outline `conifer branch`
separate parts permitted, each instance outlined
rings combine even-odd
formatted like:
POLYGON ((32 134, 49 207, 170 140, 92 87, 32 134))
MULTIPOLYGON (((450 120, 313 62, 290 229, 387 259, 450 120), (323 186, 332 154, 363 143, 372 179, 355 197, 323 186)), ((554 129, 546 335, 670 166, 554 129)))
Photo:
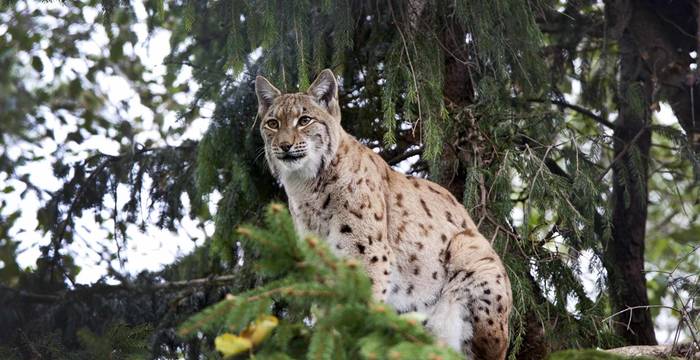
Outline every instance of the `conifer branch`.
POLYGON ((578 105, 569 103, 563 100, 537 99, 527 99, 526 102, 539 103, 549 103, 573 110, 593 120, 602 125, 614 130, 617 128, 613 123, 606 119, 594 113, 590 110, 585 108, 578 105))
POLYGON ((644 125, 631 140, 629 143, 625 144, 624 148, 617 155, 599 176, 597 180, 602 181, 608 172, 612 169, 616 162, 620 160, 636 142, 641 136, 643 133, 649 129, 644 125))
POLYGON ((60 296, 48 294, 40 294, 12 288, 5 285, 0 284, 0 291, 3 292, 7 291, 13 293, 15 297, 26 301, 37 303, 53 303, 58 301, 62 298, 60 296))
MULTIPOLYGON (((98 288, 91 288, 102 293, 105 289, 114 291, 123 290, 130 290, 145 291, 151 289, 167 289, 191 287, 214 285, 218 285, 228 283, 240 278, 240 275, 222 275, 222 276, 167 282, 158 283, 143 285, 145 284, 133 285, 126 284, 112 285, 104 285, 98 288)), ((67 298, 68 294, 75 292, 77 290, 67 290, 61 291, 51 294, 42 294, 16 289, 0 284, 0 292, 11 292, 17 297, 27 301, 38 303, 52 303, 61 301, 67 298)), ((86 291, 86 289, 82 289, 79 291, 86 291)))

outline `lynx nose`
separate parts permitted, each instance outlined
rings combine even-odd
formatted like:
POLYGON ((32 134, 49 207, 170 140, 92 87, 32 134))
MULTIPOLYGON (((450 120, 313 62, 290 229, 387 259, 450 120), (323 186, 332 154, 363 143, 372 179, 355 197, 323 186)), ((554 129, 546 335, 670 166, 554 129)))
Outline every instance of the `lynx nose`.
POLYGON ((291 143, 287 142, 283 142, 279 144, 279 146, 284 152, 288 152, 291 149, 292 145, 291 143))

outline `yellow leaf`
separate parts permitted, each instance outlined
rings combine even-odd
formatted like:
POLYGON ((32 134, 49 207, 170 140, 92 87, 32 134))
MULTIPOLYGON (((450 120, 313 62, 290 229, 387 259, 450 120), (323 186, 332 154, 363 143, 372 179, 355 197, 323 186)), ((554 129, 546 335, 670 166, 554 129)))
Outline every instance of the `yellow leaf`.
POLYGON ((268 337, 272 331, 279 323, 278 319, 274 316, 269 315, 265 315, 259 317, 245 329, 242 331, 240 335, 245 338, 250 339, 253 345, 258 345, 268 337))
POLYGON ((421 323, 426 320, 427 320, 427 315, 423 313, 417 312, 409 312, 407 313, 401 314, 400 317, 407 320, 407 321, 413 325, 420 323, 421 323))
POLYGON ((224 357, 230 357, 251 349, 253 345, 250 339, 244 337, 240 337, 229 333, 225 333, 220 335, 215 338, 215 346, 218 351, 222 353, 224 357))

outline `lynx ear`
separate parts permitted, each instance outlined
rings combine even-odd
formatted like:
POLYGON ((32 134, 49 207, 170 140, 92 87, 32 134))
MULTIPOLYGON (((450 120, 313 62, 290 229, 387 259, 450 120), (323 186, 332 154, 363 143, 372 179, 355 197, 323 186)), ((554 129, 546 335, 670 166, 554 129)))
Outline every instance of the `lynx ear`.
POLYGON ((275 98, 282 94, 281 92, 270 83, 267 79, 262 76, 257 76, 255 83, 255 88, 258 101, 258 112, 260 116, 264 115, 272 104, 275 98))
POLYGON ((320 105, 326 108, 332 115, 338 105, 338 87, 335 76, 331 70, 325 68, 318 76, 310 86, 307 94, 315 98, 320 105))

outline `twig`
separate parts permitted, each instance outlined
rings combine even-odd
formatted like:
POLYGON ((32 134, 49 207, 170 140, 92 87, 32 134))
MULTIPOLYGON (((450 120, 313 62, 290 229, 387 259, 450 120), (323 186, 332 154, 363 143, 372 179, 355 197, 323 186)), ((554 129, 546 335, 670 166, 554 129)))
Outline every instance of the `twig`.
POLYGON ((238 275, 222 275, 222 276, 206 278, 202 278, 187 280, 168 282, 155 284, 151 287, 161 289, 166 288, 189 287, 194 286, 198 286, 228 282, 234 280, 240 276, 238 275))
POLYGON ((602 125, 614 130, 616 127, 613 123, 606 119, 601 116, 597 115, 588 109, 575 104, 572 104, 562 100, 536 99, 526 99, 527 102, 540 103, 549 103, 573 110, 579 113, 588 117, 602 125))
MULTIPOLYGON (((627 307, 627 308, 617 312, 601 320, 601 322, 605 322, 611 319, 616 316, 624 313, 630 311, 630 312, 636 309, 641 309, 660 308, 664 308, 669 309, 676 312, 680 313, 682 312, 678 309, 674 307, 665 305, 639 305, 637 306, 627 307)), ((628 326, 628 331, 629 329, 629 324, 628 326)), ((632 318, 630 315, 630 319, 632 318)))
POLYGON ((613 159, 609 165, 601 174, 598 178, 596 182, 601 182, 604 178, 607 173, 611 170, 615 163, 621 159, 626 153, 629 149, 641 136, 648 129, 644 125, 632 139, 631 141, 627 143, 620 153, 613 159))

